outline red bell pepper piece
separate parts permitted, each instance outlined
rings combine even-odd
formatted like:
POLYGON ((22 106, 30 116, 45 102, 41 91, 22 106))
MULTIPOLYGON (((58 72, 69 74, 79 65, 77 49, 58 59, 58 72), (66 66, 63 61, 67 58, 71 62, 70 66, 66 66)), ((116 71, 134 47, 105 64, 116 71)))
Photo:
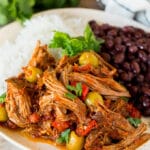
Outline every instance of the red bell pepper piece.
POLYGON ((85 129, 81 128, 77 128, 76 132, 81 136, 86 136, 93 128, 97 127, 97 122, 94 120, 90 121, 89 123, 85 129))
POLYGON ((60 132, 64 131, 65 129, 69 128, 69 122, 65 121, 58 121, 54 120, 56 121, 52 122, 52 126, 55 128, 60 132))
POLYGON ((87 95, 89 91, 89 87, 85 84, 82 84, 82 94, 81 99, 84 100, 85 100, 87 95))

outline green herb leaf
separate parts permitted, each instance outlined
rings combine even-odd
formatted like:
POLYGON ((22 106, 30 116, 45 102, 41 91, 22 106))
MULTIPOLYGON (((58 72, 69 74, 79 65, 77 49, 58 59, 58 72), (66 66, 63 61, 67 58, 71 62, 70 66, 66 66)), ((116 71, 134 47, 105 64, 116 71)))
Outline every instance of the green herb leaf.
POLYGON ((80 82, 75 85, 77 86, 75 86, 68 85, 66 86, 68 90, 75 92, 75 93, 77 96, 81 96, 82 94, 82 84, 80 82))
POLYGON ((82 94, 82 84, 80 82, 76 84, 76 91, 75 91, 77 96, 81 96, 82 94))
POLYGON ((56 141, 58 143, 68 143, 69 141, 69 136, 71 131, 72 130, 68 129, 64 131, 63 131, 60 136, 56 141))
POLYGON ((68 92, 68 93, 65 94, 65 97, 71 100, 75 100, 73 99, 78 98, 73 94, 68 92))
POLYGON ((67 85, 66 88, 71 91, 76 91, 76 87, 69 85, 67 85))
POLYGON ((95 50, 97 53, 100 49, 100 44, 104 43, 104 40, 100 39, 96 39, 96 38, 93 32, 92 31, 91 27, 88 25, 87 25, 84 31, 84 34, 85 40, 87 43, 87 45, 88 49, 93 50, 95 50))
POLYGON ((64 55, 73 56, 81 52, 86 51, 93 50, 97 52, 100 50, 100 45, 105 41, 101 39, 96 39, 96 38, 89 25, 87 25, 84 32, 84 36, 74 37, 70 37, 69 34, 57 31, 55 33, 53 38, 50 42, 49 47, 52 48, 62 48, 62 54, 64 55))
POLYGON ((79 4, 79 0, 0 0, 0 25, 3 25, 14 20, 24 21, 25 20, 31 17, 34 11, 35 12, 51 8, 65 7, 76 6, 79 4))
POLYGON ((23 21, 28 18, 30 18, 33 12, 33 7, 35 4, 35 0, 1 0, 0 5, 0 12, 1 16, 0 16, 2 20, 0 21, 0 25, 4 25, 6 23, 10 22, 14 20, 18 20, 23 21))
POLYGON ((126 102, 130 101, 129 100, 129 98, 125 97, 119 97, 126 102))
POLYGON ((0 103, 4 103, 5 102, 6 94, 7 93, 3 93, 0 97, 0 103))
POLYGON ((131 125, 135 126, 133 127, 138 127, 139 124, 141 124, 141 120, 138 118, 134 118, 130 117, 128 118, 127 118, 131 125))

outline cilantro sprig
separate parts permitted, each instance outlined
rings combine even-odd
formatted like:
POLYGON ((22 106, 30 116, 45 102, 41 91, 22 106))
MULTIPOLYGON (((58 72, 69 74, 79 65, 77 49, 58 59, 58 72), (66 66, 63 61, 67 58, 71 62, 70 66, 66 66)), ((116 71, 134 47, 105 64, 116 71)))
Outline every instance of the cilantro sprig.
POLYGON ((138 127, 139 124, 141 124, 141 119, 137 118, 134 118, 130 117, 128 118, 127 118, 130 124, 134 126, 134 127, 138 127))
POLYGON ((0 103, 4 103, 4 101, 5 103, 6 93, 2 93, 4 94, 0 95, 0 103))
POLYGON ((81 96, 82 94, 82 84, 80 82, 76 84, 76 86, 67 85, 66 88, 71 91, 72 91, 73 93, 74 91, 77 96, 81 96))
POLYGON ((69 137, 71 130, 70 129, 66 129, 68 130, 63 131, 59 137, 56 141, 58 143, 68 143, 69 141, 69 137))
POLYGON ((71 100, 75 100, 73 99, 77 98, 74 94, 67 92, 66 94, 65 92, 65 97, 71 100))
POLYGON ((62 48, 62 54, 64 55, 73 56, 84 51, 88 51, 93 50, 97 52, 99 51, 102 43, 104 43, 104 40, 100 39, 97 39, 92 31, 92 30, 89 25, 87 25, 84 31, 84 32, 83 36, 75 37, 70 37, 70 35, 66 33, 62 32, 56 31, 53 38, 50 42, 49 47, 52 48, 62 48))

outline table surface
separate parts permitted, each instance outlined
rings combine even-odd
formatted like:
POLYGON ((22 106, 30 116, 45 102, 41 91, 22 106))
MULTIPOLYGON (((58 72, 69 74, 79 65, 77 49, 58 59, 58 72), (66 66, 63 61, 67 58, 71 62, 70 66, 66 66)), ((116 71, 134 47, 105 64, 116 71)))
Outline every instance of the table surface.
MULTIPOLYGON (((20 150, 20 149, 10 143, 2 138, 1 136, 0 139, 0 150, 20 150)), ((99 7, 96 2, 96 0, 81 0, 79 7, 87 8, 91 8, 98 9, 99 7)))

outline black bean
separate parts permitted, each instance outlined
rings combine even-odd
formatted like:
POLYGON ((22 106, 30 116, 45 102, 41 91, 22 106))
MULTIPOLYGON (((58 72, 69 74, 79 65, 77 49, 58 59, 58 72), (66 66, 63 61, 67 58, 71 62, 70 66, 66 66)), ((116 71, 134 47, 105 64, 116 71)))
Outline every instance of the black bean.
POLYGON ((133 72, 134 73, 138 74, 140 72, 140 68, 139 64, 135 61, 133 60, 131 63, 131 68, 133 72))
POLYGON ((135 42, 129 41, 124 44, 129 47, 135 44, 133 43, 135 42))
POLYGON ((150 33, 148 33, 146 34, 149 39, 150 37, 150 33))
POLYGON ((108 31, 107 35, 114 36, 118 35, 117 34, 117 30, 113 29, 109 31, 108 31))
POLYGON ((122 41, 121 37, 116 37, 114 41, 115 41, 115 44, 121 44, 122 42, 122 41))
POLYGON ((144 81, 144 76, 141 74, 137 76, 136 80, 140 83, 144 81))
POLYGON ((114 44, 113 40, 109 39, 107 39, 105 44, 106 44, 107 49, 108 48, 112 48, 114 44))
POLYGON ((122 69, 118 69, 118 73, 120 74, 124 72, 122 69))
POLYGON ((143 37, 145 33, 143 29, 138 28, 136 29, 138 33, 139 31, 142 35, 143 37))
POLYGON ((133 84, 130 88, 132 95, 137 94, 138 90, 138 87, 137 86, 133 86, 133 84))
POLYGON ((124 61, 124 57, 125 57, 124 53, 119 53, 115 55, 114 58, 114 62, 118 64, 122 63, 124 61))
POLYGON ((142 103, 144 107, 150 107, 150 98, 149 100, 148 96, 143 96, 142 99, 143 97, 143 101, 142 102, 144 103, 142 103))
POLYGON ((106 53, 107 52, 103 52, 100 54, 104 59, 105 60, 108 62, 110 62, 111 58, 110 54, 106 53))
POLYGON ((122 72, 121 75, 120 75, 122 80, 125 81, 131 81, 134 76, 131 72, 122 72))
POLYGON ((134 45, 129 47, 129 52, 132 53, 136 53, 138 50, 137 46, 134 45))
POLYGON ((150 68, 150 53, 147 57, 148 60, 147 63, 150 68))
POLYGON ((99 35, 100 31, 99 30, 99 26, 95 25, 94 29, 94 33, 97 35, 99 35))
POLYGON ((140 32, 136 32, 135 35, 136 38, 141 38, 142 37, 142 33, 140 32))
POLYGON ((129 53, 127 55, 127 59, 133 61, 131 60, 135 60, 135 56, 129 53))
POLYGON ((150 83, 150 72, 147 72, 145 76, 145 81, 149 83, 150 83))
POLYGON ((125 43, 130 41, 130 39, 125 36, 122 36, 122 41, 125 43))
POLYGON ((109 24, 102 24, 101 29, 105 31, 109 30, 111 27, 109 24))
POLYGON ((150 87, 143 86, 141 89, 141 90, 145 95, 150 96, 150 87))
POLYGON ((140 48, 138 49, 144 50, 142 49, 147 49, 147 44, 141 44, 137 46, 140 48))
POLYGON ((127 71, 129 71, 131 68, 129 63, 128 62, 124 62, 123 65, 124 69, 127 71))
POLYGON ((125 26, 122 30, 126 33, 132 33, 136 30, 131 26, 125 26))
POLYGON ((133 78, 134 76, 134 74, 132 72, 128 72, 128 77, 130 82, 133 78))
POLYGON ((150 55, 150 46, 146 49, 147 53, 149 53, 150 55))
POLYGON ((144 62, 147 62, 147 55, 144 51, 140 50, 138 53, 138 57, 144 62))
POLYGON ((142 71, 142 72, 146 72, 147 70, 146 64, 142 62, 140 63, 140 67, 142 71))
POLYGON ((126 72, 122 72, 124 73, 120 73, 122 74, 120 75, 122 80, 125 81, 129 81, 128 74, 126 72))
POLYGON ((143 44, 145 41, 145 39, 143 38, 141 38, 137 40, 137 45, 143 44))
POLYGON ((117 44, 115 47, 116 51, 121 52, 125 52, 126 48, 124 45, 117 44))
POLYGON ((90 22, 89 20, 89 25, 92 26, 92 25, 97 23, 96 22, 95 20, 91 20, 90 22))
POLYGON ((143 109, 143 115, 146 116, 150 116, 150 111, 149 107, 145 109, 143 109))
POLYGON ((112 49, 108 52, 113 56, 115 56, 118 52, 114 49, 112 49))

